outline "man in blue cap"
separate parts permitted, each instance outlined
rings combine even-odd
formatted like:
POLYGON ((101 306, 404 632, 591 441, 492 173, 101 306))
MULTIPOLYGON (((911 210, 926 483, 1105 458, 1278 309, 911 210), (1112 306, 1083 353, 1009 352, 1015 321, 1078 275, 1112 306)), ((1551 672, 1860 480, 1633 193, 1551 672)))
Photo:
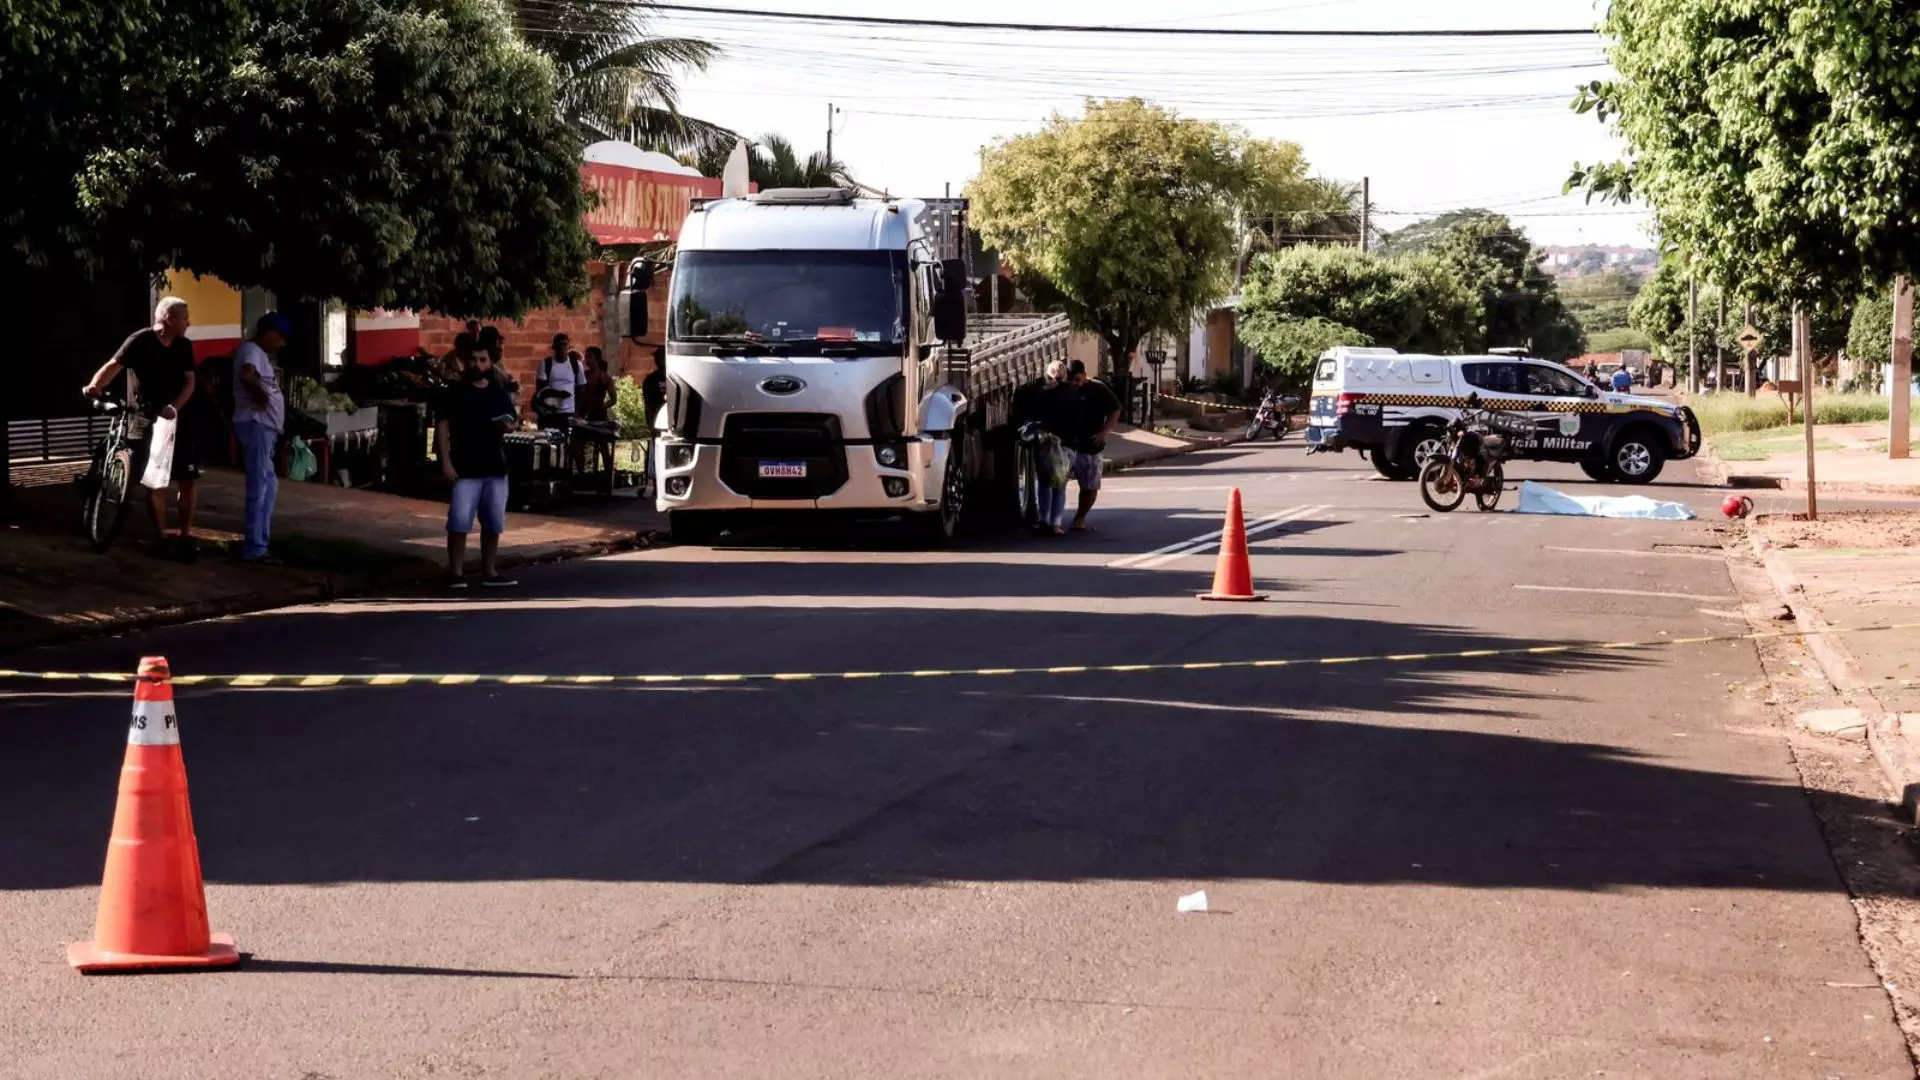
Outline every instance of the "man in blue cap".
POLYGON ((252 339, 242 344, 235 355, 235 390, 233 429, 240 448, 245 477, 243 561, 259 562, 268 558, 271 520, 277 495, 276 450, 285 425, 284 399, 274 361, 292 332, 288 319, 276 311, 260 316, 252 339))

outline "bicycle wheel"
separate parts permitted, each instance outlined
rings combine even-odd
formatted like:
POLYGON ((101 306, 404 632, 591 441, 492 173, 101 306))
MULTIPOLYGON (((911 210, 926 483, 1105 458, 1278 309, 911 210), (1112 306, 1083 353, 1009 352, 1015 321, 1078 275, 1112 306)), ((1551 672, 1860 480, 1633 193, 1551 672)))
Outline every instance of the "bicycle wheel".
POLYGON ((1478 509, 1484 512, 1491 512, 1496 509, 1504 491, 1504 476, 1501 464, 1496 462, 1489 466, 1488 475, 1482 480, 1481 489, 1475 496, 1478 509))
POLYGON ((1443 458, 1437 458, 1429 462, 1421 474, 1419 484, 1422 499, 1434 512, 1450 512, 1460 506, 1466 497, 1465 485, 1460 474, 1451 463, 1443 458))
POLYGON ((87 539, 91 550, 102 553, 110 544, 117 529, 129 483, 131 470, 131 452, 123 448, 110 455, 101 467, 97 483, 92 486, 85 509, 84 522, 87 539))

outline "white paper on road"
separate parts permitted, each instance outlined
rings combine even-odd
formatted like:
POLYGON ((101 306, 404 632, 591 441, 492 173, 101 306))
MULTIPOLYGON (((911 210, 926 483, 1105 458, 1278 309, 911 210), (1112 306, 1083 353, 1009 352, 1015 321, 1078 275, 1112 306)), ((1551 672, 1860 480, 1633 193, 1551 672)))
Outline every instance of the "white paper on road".
POLYGON ((1177 913, 1202 912, 1208 912, 1207 893, 1203 890, 1181 896, 1177 902, 1177 913))
POLYGON ((171 481, 171 466, 174 453, 177 422, 161 417, 154 420, 151 427, 150 448, 147 464, 140 481, 142 485, 151 490, 159 490, 166 487, 171 481))
POLYGON ((1523 481, 1516 513, 1663 520, 1693 520, 1696 516, 1685 504, 1653 500, 1644 496, 1573 496, 1531 481, 1523 481))

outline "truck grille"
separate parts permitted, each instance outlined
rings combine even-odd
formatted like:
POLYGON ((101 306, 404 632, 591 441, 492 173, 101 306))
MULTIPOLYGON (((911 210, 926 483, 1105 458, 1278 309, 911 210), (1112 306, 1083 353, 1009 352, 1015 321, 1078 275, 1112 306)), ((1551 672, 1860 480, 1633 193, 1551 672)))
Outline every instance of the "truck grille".
POLYGON ((788 413, 729 414, 724 424, 720 466, 721 480, 735 492, 753 499, 813 499, 833 494, 847 481, 846 457, 838 418, 832 415, 788 413), (762 463, 805 464, 805 477, 762 477, 759 470, 762 463))

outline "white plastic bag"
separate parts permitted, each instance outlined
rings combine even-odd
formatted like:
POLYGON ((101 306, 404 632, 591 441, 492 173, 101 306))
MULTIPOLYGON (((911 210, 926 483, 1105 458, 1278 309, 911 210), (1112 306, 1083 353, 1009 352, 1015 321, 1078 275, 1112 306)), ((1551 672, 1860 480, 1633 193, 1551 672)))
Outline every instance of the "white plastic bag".
POLYGON ((159 417, 152 422, 148 459, 140 483, 150 490, 158 491, 171 484, 172 461, 174 456, 177 425, 177 421, 159 417))

